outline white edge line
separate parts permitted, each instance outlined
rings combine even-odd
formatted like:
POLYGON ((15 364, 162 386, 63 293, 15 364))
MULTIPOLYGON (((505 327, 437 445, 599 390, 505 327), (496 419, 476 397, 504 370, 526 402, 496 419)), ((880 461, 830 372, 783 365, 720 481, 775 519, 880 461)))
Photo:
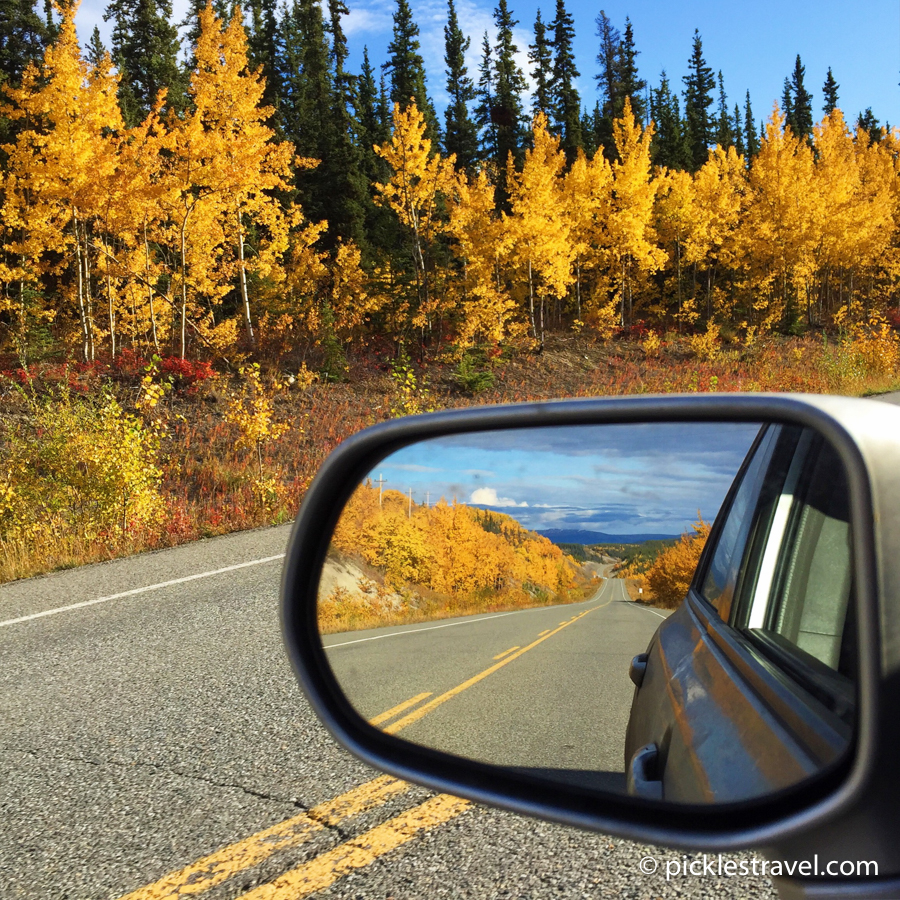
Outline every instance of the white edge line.
MULTIPOLYGON (((461 625, 474 624, 487 620, 530 612, 548 611, 548 609, 559 609, 559 606, 551 607, 542 606, 490 615, 468 618, 462 621, 449 623, 404 631, 375 636, 329 645, 322 644, 325 651, 360 643, 398 636, 408 635, 433 630, 461 625)), ((600 599, 596 597, 571 605, 573 606, 587 604, 600 599)))
POLYGON ((183 577, 95 599, 48 610, 0 622, 0 627, 5 627, 69 611, 92 606, 98 604, 176 585, 282 559, 287 555, 283 553, 277 555, 250 561, 214 570, 183 577))

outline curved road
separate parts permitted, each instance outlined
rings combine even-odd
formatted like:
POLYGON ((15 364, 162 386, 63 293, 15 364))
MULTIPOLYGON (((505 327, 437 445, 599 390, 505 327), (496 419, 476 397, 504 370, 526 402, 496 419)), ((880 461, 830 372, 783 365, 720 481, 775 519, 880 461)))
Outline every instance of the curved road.
POLYGON ((633 689, 627 673, 631 658, 645 649, 665 613, 631 603, 621 580, 606 580, 591 599, 582 603, 463 618, 403 628, 387 628, 330 636, 325 641, 329 662, 352 703, 367 718, 378 716, 380 726, 411 741, 485 762, 531 770, 568 781, 623 790, 623 746, 633 689))

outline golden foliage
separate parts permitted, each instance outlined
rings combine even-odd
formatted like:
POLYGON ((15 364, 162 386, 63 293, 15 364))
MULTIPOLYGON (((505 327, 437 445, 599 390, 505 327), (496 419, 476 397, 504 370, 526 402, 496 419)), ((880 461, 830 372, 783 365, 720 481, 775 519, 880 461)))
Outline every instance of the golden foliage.
POLYGON ((160 472, 158 464, 159 434, 136 417, 124 412, 114 397, 106 395, 94 400, 78 397, 64 391, 54 396, 38 397, 24 394, 29 419, 6 424, 0 443, 0 537, 3 541, 20 539, 32 544, 76 534, 87 540, 149 526, 157 522, 164 508, 159 491, 160 472))
POLYGON ((686 595, 698 563, 702 550, 709 535, 711 525, 698 516, 698 520, 692 527, 694 532, 683 534, 678 542, 662 551, 644 576, 655 603, 665 608, 676 608, 686 595))
POLYGON ((499 594, 544 598, 545 603, 570 589, 574 583, 574 568, 558 547, 545 538, 526 530, 509 516, 488 511, 483 512, 442 498, 431 507, 413 503, 409 497, 395 490, 380 491, 370 483, 360 486, 344 508, 332 539, 333 546, 343 554, 359 557, 383 573, 386 585, 393 590, 422 588, 451 597, 463 597, 483 592, 486 600, 499 594))

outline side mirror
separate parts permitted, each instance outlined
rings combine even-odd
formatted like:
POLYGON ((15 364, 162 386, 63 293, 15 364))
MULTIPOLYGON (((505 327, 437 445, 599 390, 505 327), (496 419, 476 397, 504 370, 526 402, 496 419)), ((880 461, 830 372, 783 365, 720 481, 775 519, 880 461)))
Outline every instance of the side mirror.
POLYGON ((306 496, 293 531, 281 587, 283 631, 291 661, 312 704, 338 740, 367 762, 402 778, 495 806, 649 842, 696 848, 785 846, 823 823, 853 819, 878 791, 876 773, 898 788, 891 748, 884 744, 885 680, 900 664, 900 617, 894 607, 900 530, 900 411, 868 401, 813 397, 741 396, 575 401, 447 412, 399 420, 360 432, 329 457, 306 496))

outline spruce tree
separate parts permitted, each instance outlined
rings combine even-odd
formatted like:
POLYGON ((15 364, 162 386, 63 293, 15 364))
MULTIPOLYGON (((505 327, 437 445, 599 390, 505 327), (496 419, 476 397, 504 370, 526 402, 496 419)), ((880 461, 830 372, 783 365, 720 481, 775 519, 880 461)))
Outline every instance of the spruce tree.
POLYGON ((534 83, 534 89, 532 93, 532 111, 535 116, 539 111, 548 114, 551 110, 551 99, 550 92, 552 77, 552 57, 551 48, 547 38, 547 25, 543 22, 540 8, 538 8, 534 25, 534 44, 529 46, 528 58, 533 67, 530 74, 534 83))
POLYGON ((551 26, 553 30, 553 59, 552 80, 550 85, 553 120, 561 137, 561 147, 570 163, 582 146, 581 121, 581 102, 575 83, 580 74, 576 67, 573 44, 575 35, 574 21, 566 9, 565 0, 556 0, 556 14, 551 26))
POLYGON ((867 133, 871 141, 874 143, 880 142, 883 136, 880 121, 874 116, 871 106, 857 116, 856 127, 861 130, 867 133))
POLYGON ((521 160, 523 153, 523 118, 522 95, 526 87, 524 75, 516 60, 518 52, 513 33, 518 21, 513 18, 506 0, 500 0, 494 12, 494 17, 497 28, 497 39, 494 62, 495 76, 495 89, 492 119, 496 127, 496 153, 495 160, 498 170, 499 197, 505 202, 506 192, 506 166, 510 154, 517 165, 521 160))
POLYGON ((383 65, 390 78, 390 100, 404 109, 413 101, 424 117, 427 125, 426 136, 436 145, 439 138, 439 127, 434 107, 427 95, 424 63, 420 52, 419 29, 414 20, 408 0, 397 0, 397 5, 393 18, 393 37, 388 47, 388 61, 383 65))
POLYGON ((450 98, 445 113, 444 149, 447 154, 455 154, 457 167, 464 170, 472 169, 478 156, 478 138, 477 127, 469 112, 469 105, 475 98, 475 87, 469 75, 465 61, 465 54, 470 45, 470 39, 464 35, 460 27, 455 7, 454 0, 448 0, 448 21, 444 28, 445 40, 445 57, 447 81, 447 91, 450 98))
POLYGON ((497 129, 493 114, 495 99, 496 81, 493 50, 488 33, 483 34, 481 58, 479 64, 479 75, 475 90, 476 96, 475 119, 479 134, 479 155, 482 160, 495 161, 497 154, 497 129))
POLYGON ((369 59, 368 50, 364 47, 361 71, 356 81, 357 87, 354 100, 356 140, 359 149, 361 170, 369 190, 365 207, 365 232, 368 244, 374 249, 384 251, 396 246, 399 241, 397 220, 390 209, 374 203, 374 184, 387 182, 390 177, 390 168, 386 161, 374 151, 374 147, 383 145, 390 140, 390 126, 387 100, 382 77, 381 89, 376 83, 375 71, 369 59))
POLYGON ((812 105, 813 95, 806 90, 804 83, 805 70, 799 53, 796 57, 795 68, 791 78, 791 87, 793 98, 793 121, 792 125, 795 135, 809 140, 812 135, 813 122, 812 105))
POLYGON ((595 77, 600 98, 599 103, 601 114, 595 129, 596 139, 599 145, 603 146, 605 155, 610 159, 614 159, 616 155, 612 125, 613 120, 624 105, 624 97, 620 95, 619 74, 619 62, 622 39, 620 33, 612 24, 602 9, 596 19, 596 33, 600 40, 599 50, 597 55, 598 73, 595 77))
POLYGON ((278 30, 276 0, 250 0, 250 26, 248 30, 248 60, 251 70, 261 69, 266 82, 263 100, 265 105, 277 108, 281 92, 279 81, 278 49, 278 30))
POLYGON ((160 90, 166 89, 166 108, 176 111, 183 109, 186 101, 188 76, 178 59, 180 48, 178 29, 172 22, 172 0, 111 0, 104 13, 104 21, 114 21, 111 37, 111 56, 120 73, 119 98, 126 124, 134 125, 143 120, 154 105, 160 90))
MULTIPOLYGON (((592 158, 598 149, 596 133, 596 128, 595 113, 585 109, 582 114, 581 121, 581 127, 583 150, 588 158, 592 158)), ((598 109, 595 105, 595 111, 598 109)))
POLYGON ((830 115, 838 105, 839 100, 838 91, 840 86, 836 81, 833 75, 831 67, 829 67, 823 87, 824 102, 823 111, 826 116, 830 115))
POLYGON ((85 50, 85 58, 92 70, 96 72, 100 67, 108 52, 108 51, 101 38, 99 28, 95 25, 89 42, 85 50))
POLYGON ((33 0, 0 0, 0 84, 19 85, 22 74, 29 63, 40 61, 51 39, 47 25, 36 12, 33 0))
POLYGON ((626 97, 630 98, 633 113, 638 120, 643 120, 646 113, 644 94, 647 86, 646 81, 639 77, 636 62, 636 58, 639 53, 635 48, 633 30, 630 20, 626 15, 625 24, 625 29, 619 45, 615 66, 617 86, 616 92, 617 100, 613 110, 614 119, 620 117, 624 108, 624 102, 626 97))
POLYGON ((738 154, 743 156, 746 152, 746 147, 743 133, 741 112, 738 104, 735 103, 732 119, 733 140, 735 149, 738 154))
POLYGON ((672 169, 683 170, 689 168, 690 155, 684 131, 684 124, 681 117, 678 95, 672 92, 666 71, 662 70, 659 87, 651 90, 651 116, 655 124, 655 130, 651 146, 652 159, 655 164, 672 169))
POLYGON ((706 161, 710 144, 714 138, 714 128, 708 111, 713 102, 712 92, 716 82, 712 70, 707 64, 703 56, 702 41, 699 31, 695 29, 692 53, 688 63, 688 75, 683 77, 684 84, 686 136, 690 150, 690 163, 693 170, 699 169, 706 161))
POLYGON ((296 179, 305 213, 311 221, 328 220, 328 242, 333 245, 338 240, 353 240, 365 251, 364 223, 368 196, 358 149, 351 140, 351 118, 337 91, 332 64, 333 49, 328 43, 322 9, 317 0, 295 0, 291 9, 285 10, 281 25, 287 66, 283 75, 285 95, 282 101, 282 120, 286 138, 293 142, 300 156, 320 160, 316 169, 298 171, 296 179))
POLYGON ((786 77, 784 81, 781 102, 782 111, 785 121, 785 125, 791 128, 792 132, 795 132, 793 100, 790 79, 786 77))
MULTIPOLYGON (((359 143, 366 159, 379 160, 372 147, 383 144, 390 139, 390 130, 385 125, 382 113, 379 109, 379 91, 375 78, 375 71, 370 61, 367 47, 364 47, 361 73, 357 80, 357 88, 355 102, 357 132, 359 143)), ((379 175, 378 180, 386 180, 379 175)))
POLYGON ((750 160, 759 152, 760 146, 759 138, 757 134, 751 103, 749 90, 747 89, 745 99, 744 122, 744 134, 746 145, 746 157, 749 165, 750 160))
POLYGON ((734 135, 731 118, 729 114, 722 73, 720 69, 717 76, 719 95, 714 142, 724 149, 734 145, 734 135))

